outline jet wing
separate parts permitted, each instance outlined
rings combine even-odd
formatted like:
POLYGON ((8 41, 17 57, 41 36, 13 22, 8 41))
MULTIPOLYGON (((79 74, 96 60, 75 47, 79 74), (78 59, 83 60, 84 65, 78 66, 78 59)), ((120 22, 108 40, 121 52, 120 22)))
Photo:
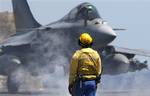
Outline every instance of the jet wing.
POLYGON ((36 32, 34 31, 32 31, 27 33, 23 32, 24 33, 20 32, 19 34, 19 32, 16 34, 10 37, 0 44, 0 49, 1 47, 12 46, 16 46, 28 44, 33 40, 36 35, 36 32))
POLYGON ((49 26, 41 26, 43 27, 35 28, 30 28, 25 30, 29 30, 29 32, 24 31, 18 32, 7 39, 5 40, 1 43, 0 44, 0 49, 2 47, 13 46, 17 46, 29 44, 33 41, 33 39, 37 38, 37 35, 42 32, 47 31, 47 30, 51 32, 50 30, 53 29, 49 26))
POLYGON ((150 57, 150 51, 141 49, 134 49, 126 48, 115 46, 113 46, 114 49, 116 53, 121 53, 130 54, 143 56, 150 57))

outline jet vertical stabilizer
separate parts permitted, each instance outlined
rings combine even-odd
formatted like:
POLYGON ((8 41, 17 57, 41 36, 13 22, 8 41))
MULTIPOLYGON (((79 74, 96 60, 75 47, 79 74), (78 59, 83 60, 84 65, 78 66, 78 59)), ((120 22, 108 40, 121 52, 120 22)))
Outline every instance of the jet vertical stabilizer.
POLYGON ((12 0, 13 8, 14 15, 15 21, 16 31, 21 31, 19 30, 24 31, 26 31, 23 29, 36 28, 41 26, 34 18, 32 14, 28 4, 27 1, 28 0, 12 0))

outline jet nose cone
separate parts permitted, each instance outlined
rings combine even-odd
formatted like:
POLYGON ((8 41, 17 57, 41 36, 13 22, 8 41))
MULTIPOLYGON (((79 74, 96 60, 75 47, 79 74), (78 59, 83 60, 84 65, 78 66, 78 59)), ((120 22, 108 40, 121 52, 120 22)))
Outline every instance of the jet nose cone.
POLYGON ((117 36, 114 30, 109 26, 103 25, 105 26, 101 26, 99 29, 99 32, 101 36, 102 41, 106 44, 107 44, 113 41, 116 37, 117 36))
POLYGON ((108 26, 109 27, 105 27, 103 30, 105 35, 106 35, 107 39, 109 39, 113 41, 116 37, 117 36, 115 32, 112 28, 108 26))

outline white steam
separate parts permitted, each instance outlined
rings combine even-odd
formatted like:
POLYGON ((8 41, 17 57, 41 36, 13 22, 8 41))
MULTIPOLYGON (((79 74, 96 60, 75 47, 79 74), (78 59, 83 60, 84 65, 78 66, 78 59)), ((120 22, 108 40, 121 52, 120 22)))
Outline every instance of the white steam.
MULTIPOLYGON (((39 31, 35 37, 31 45, 34 50, 30 53, 26 53, 27 63, 28 64, 27 69, 21 68, 20 69, 16 71, 16 78, 21 84, 20 90, 21 92, 24 88, 26 92, 27 91, 36 91, 34 90, 40 91, 44 91, 49 92, 50 96, 69 96, 68 89, 68 76, 65 76, 64 69, 64 65, 69 66, 69 63, 68 58, 66 55, 68 51, 71 52, 69 48, 71 47, 69 47, 71 43, 69 37, 68 38, 69 35, 62 32, 58 30, 57 31, 53 30, 52 32, 48 31, 42 32, 39 31), (38 73, 38 76, 35 77, 31 76, 30 72, 28 71, 34 71, 38 73)), ((102 94, 106 94, 102 91, 123 91, 125 90, 129 92, 127 96, 137 96, 136 94, 140 93, 139 92, 139 91, 134 92, 132 91, 139 90, 143 90, 147 89, 148 90, 150 89, 149 76, 149 69, 148 71, 144 70, 145 71, 140 72, 121 74, 122 75, 111 76, 105 75, 107 76, 102 76, 102 80, 101 83, 98 87, 98 92, 97 96, 98 96, 102 94)), ((147 96, 146 92, 143 96, 147 96)))
POLYGON ((58 30, 57 31, 53 30, 52 32, 50 31, 41 32, 43 31, 38 31, 31 44, 33 51, 30 52, 32 53, 25 53, 26 63, 28 66, 24 68, 22 67, 15 72, 16 75, 15 80, 17 80, 21 85, 19 91, 45 91, 50 93, 48 94, 56 94, 53 96, 66 96, 69 94, 68 91, 68 78, 69 77, 65 76, 64 70, 66 71, 69 64, 68 58, 66 55, 69 49, 68 48, 70 41, 67 34, 65 34, 62 32, 58 30), (30 71, 34 73, 34 72, 39 75, 35 77, 31 75, 30 71), (64 66, 67 66, 65 69, 64 66))

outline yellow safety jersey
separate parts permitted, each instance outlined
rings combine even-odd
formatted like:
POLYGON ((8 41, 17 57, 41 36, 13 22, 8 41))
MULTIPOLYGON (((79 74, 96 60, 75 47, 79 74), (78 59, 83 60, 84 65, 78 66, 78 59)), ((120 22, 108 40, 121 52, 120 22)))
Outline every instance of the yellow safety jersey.
POLYGON ((81 50, 77 50, 74 54, 71 61, 70 68, 69 80, 69 84, 73 84, 75 81, 77 77, 78 79, 78 75, 81 74, 85 77, 84 78, 91 80, 96 78, 97 76, 101 74, 102 68, 101 64, 101 60, 100 56, 97 51, 96 51, 91 48, 82 48, 81 50))

